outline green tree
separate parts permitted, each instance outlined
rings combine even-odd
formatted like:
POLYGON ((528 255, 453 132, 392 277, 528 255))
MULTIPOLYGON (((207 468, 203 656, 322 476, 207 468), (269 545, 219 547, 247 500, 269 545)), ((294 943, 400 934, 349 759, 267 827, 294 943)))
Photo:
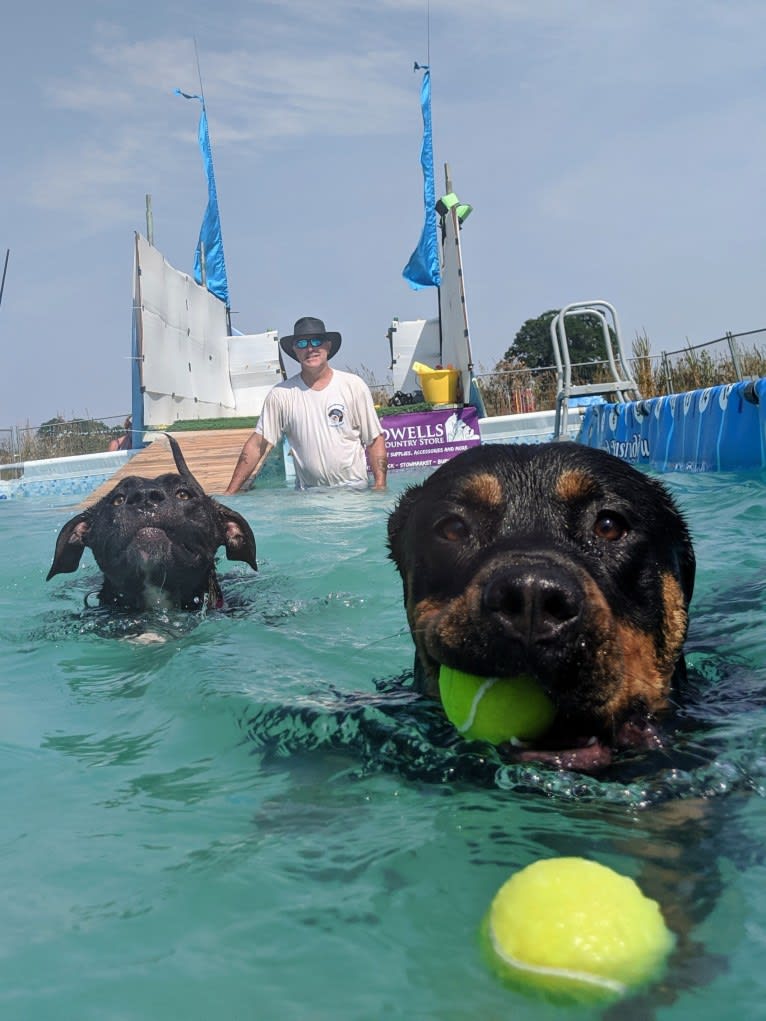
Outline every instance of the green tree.
MULTIPOLYGON (((529 319, 521 327, 497 367, 498 371, 510 364, 522 364, 531 369, 554 365, 554 359, 550 328, 551 322, 557 314, 557 310, 550 310, 534 319, 529 319)), ((569 316, 565 320, 571 363, 589 362, 603 360, 606 354, 604 347, 601 316, 587 314, 569 316)))
POLYGON ((93 419, 66 419, 61 416, 57 416, 40 424, 34 441, 35 451, 29 456, 40 457, 53 457, 96 452, 105 450, 109 440, 114 436, 119 436, 124 431, 121 426, 110 427, 102 421, 93 419))

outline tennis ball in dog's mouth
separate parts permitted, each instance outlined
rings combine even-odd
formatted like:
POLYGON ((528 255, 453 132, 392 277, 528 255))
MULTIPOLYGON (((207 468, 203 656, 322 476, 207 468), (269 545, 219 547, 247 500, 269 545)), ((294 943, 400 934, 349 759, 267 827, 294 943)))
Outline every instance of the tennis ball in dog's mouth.
POLYGON ((440 696, 447 717, 464 737, 499 744, 514 739, 522 741, 535 739, 545 733, 553 722, 556 708, 533 678, 523 674, 510 678, 492 678, 482 677, 441 665, 439 677, 440 696))
POLYGON ((484 940, 494 968, 506 981, 523 988, 537 990, 557 999, 587 1001, 616 999, 656 977, 674 944, 674 935, 667 929, 658 904, 645 896, 634 881, 605 866, 582 858, 564 857, 537 861, 512 876, 495 895, 483 927, 484 940))

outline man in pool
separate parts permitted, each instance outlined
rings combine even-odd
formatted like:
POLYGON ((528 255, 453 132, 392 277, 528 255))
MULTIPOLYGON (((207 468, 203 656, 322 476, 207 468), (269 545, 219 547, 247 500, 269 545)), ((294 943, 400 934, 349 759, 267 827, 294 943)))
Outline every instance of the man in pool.
POLYGON ((372 489, 381 490, 386 486, 387 464, 384 435, 367 385, 355 374, 332 369, 329 362, 341 346, 341 333, 326 331, 322 319, 304 317, 296 321, 293 334, 279 339, 282 350, 300 364, 300 372, 272 388, 266 397, 256 428, 244 445, 225 494, 236 493, 252 477, 257 475, 271 449, 284 433, 290 442, 296 475, 296 487, 302 489, 321 486, 367 487, 368 479, 365 452, 366 447, 373 478, 372 489))

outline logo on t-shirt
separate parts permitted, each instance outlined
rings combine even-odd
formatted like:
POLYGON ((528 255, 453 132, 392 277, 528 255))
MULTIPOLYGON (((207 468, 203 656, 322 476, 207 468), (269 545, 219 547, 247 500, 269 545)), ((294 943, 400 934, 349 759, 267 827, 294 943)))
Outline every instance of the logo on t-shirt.
POLYGON ((327 413, 329 423, 331 427, 339 427, 343 425, 345 414, 345 409, 343 405, 339 404, 329 406, 327 413))

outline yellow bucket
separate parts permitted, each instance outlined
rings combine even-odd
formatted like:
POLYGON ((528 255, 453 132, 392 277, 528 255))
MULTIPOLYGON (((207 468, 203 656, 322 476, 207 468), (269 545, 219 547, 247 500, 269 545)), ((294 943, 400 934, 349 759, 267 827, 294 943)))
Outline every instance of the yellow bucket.
POLYGON ((456 404, 459 375, 459 371, 451 368, 443 369, 433 369, 422 363, 414 362, 412 368, 418 376, 419 383, 426 401, 435 404, 456 404))

